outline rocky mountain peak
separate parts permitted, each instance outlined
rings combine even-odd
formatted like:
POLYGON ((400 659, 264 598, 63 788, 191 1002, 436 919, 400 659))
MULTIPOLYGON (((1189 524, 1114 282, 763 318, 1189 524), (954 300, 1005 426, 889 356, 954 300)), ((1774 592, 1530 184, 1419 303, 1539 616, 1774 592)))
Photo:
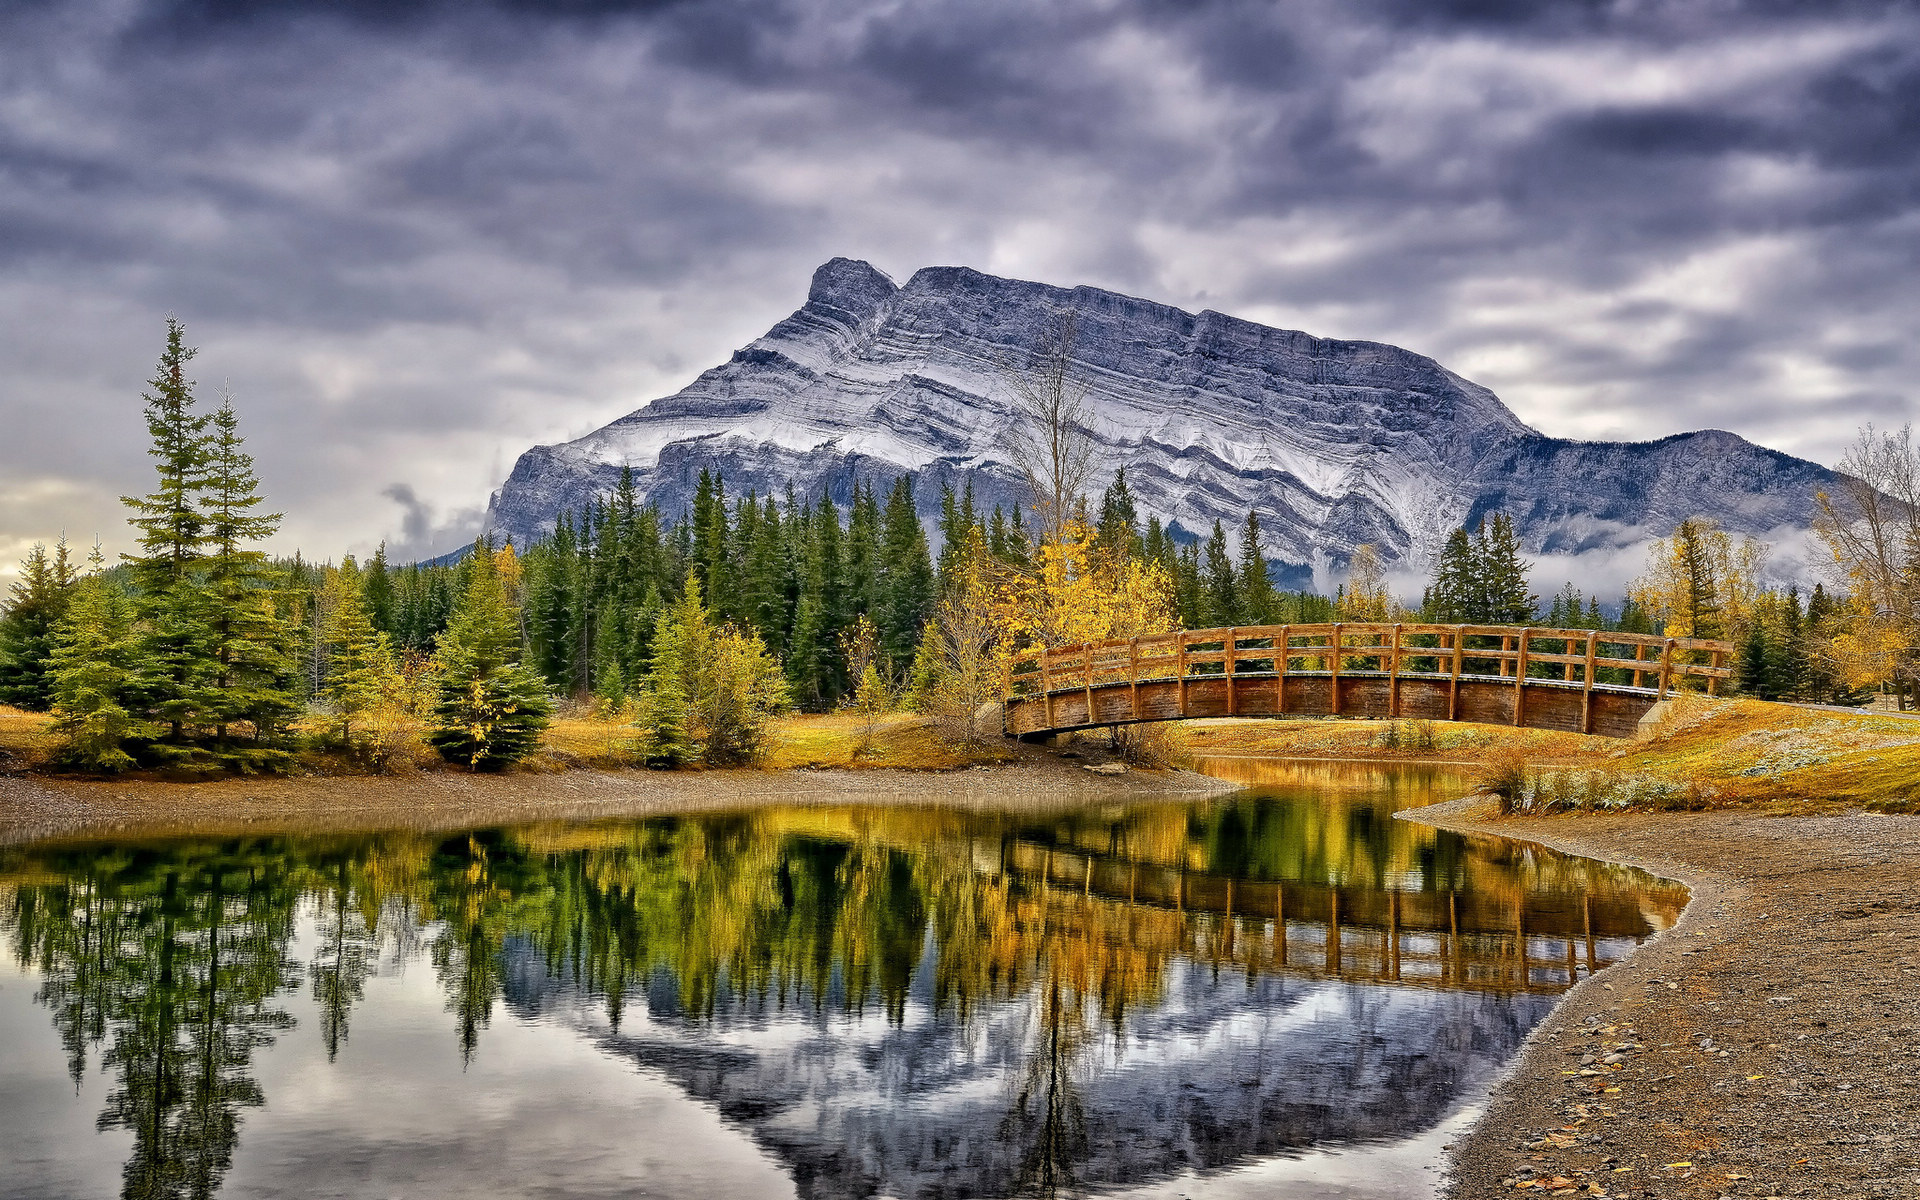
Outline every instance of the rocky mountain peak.
POLYGON ((1028 366, 1065 308, 1075 316, 1074 380, 1087 391, 1099 473, 1096 491, 1124 466, 1142 519, 1155 515, 1182 537, 1204 535, 1217 519, 1232 530, 1257 511, 1284 580, 1299 584, 1368 542, 1390 560, 1422 566, 1452 529, 1494 510, 1511 512, 1528 550, 1564 553, 1615 548, 1667 533, 1685 516, 1708 515, 1735 532, 1764 535, 1808 527, 1813 491, 1833 478, 1825 469, 1715 430, 1643 443, 1577 442, 1543 436, 1523 423, 1490 391, 1405 348, 1276 328, 1210 310, 1196 313, 1106 290, 1005 279, 960 266, 922 267, 901 286, 869 263, 836 257, 815 270, 804 307, 689 385, 573 442, 528 450, 491 503, 492 526, 525 542, 632 470, 644 497, 675 513, 687 504, 702 469, 721 472, 731 493, 827 495, 844 504, 857 478, 880 483, 910 472, 923 516, 937 513, 942 488, 973 485, 978 502, 1010 508, 1024 498, 1004 448, 1013 410, 1006 374, 1028 366))

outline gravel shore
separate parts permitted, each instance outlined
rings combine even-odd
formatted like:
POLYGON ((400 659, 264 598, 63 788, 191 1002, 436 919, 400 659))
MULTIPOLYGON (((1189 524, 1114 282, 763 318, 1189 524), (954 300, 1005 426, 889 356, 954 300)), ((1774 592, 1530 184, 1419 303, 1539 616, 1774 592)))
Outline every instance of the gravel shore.
POLYGON ((1449 1195, 1461 1198, 1537 1195, 1644 1197, 1920 1197, 1920 818, 1852 813, 1812 817, 1777 817, 1730 812, 1498 819, 1484 803, 1457 801, 1398 815, 1442 827, 1521 838, 1576 853, 1628 863, 1689 884, 1695 894, 1679 926, 1626 961, 1579 985, 1534 1033, 1477 1127, 1456 1146, 1449 1195))

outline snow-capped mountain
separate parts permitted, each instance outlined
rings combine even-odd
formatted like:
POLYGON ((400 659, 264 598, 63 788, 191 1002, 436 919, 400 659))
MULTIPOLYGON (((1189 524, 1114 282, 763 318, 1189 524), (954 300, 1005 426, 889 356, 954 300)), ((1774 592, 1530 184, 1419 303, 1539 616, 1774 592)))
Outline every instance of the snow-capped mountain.
POLYGON ((575 441, 526 451, 490 504, 490 526, 524 544, 632 468, 643 496, 676 513, 688 502, 702 468, 720 472, 730 493, 829 495, 844 503, 856 478, 884 481, 910 471, 922 515, 935 513, 943 485, 973 483, 979 503, 1012 506, 1022 495, 1005 446, 1015 414, 1008 374, 1028 367, 1062 307, 1074 312, 1076 381, 1087 389, 1098 450, 1096 492, 1123 466, 1144 522, 1152 514, 1184 534, 1205 534, 1217 518, 1235 530, 1250 509, 1260 513, 1269 555, 1300 570, 1343 562, 1357 544, 1372 543, 1390 560, 1421 567, 1451 530, 1496 509, 1512 514, 1528 551, 1562 554, 1611 549, 1666 535, 1686 516, 1707 515, 1734 532, 1767 535, 1809 526, 1813 493, 1836 478, 1828 469, 1713 430, 1642 443, 1579 442, 1543 436, 1522 423, 1494 394, 1419 354, 1381 343, 1329 340, 1209 312, 1194 313, 1093 288, 1062 288, 951 267, 925 267, 900 286, 867 263, 837 257, 816 271, 805 306, 691 384, 575 441))

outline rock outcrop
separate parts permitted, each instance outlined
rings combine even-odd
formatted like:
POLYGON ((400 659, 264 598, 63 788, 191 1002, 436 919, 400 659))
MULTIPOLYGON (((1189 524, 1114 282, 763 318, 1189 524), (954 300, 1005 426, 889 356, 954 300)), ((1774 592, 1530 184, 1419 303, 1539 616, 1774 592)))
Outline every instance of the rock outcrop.
POLYGON ((1197 314, 1092 288, 1063 289, 949 266, 920 269, 901 287, 867 263, 836 258, 817 270, 805 306, 685 388, 574 442, 528 450, 490 503, 491 526, 523 542, 550 529, 557 515, 612 487, 630 466, 644 497, 675 513, 688 502, 703 468, 721 472, 731 493, 830 495, 844 503, 856 478, 883 480, 911 471, 922 515, 935 513, 942 486, 973 483, 980 502, 1012 506, 1021 496, 1004 444, 1014 413, 1007 377, 1029 365, 1062 307, 1076 315, 1075 381, 1087 389, 1099 451, 1097 488, 1124 466, 1143 521, 1152 514, 1184 535, 1205 534, 1217 519, 1236 529, 1249 509, 1261 514, 1268 550, 1300 582, 1313 567, 1344 562, 1358 543, 1373 543, 1388 560, 1423 565, 1450 530, 1498 509, 1513 514, 1527 550, 1574 553, 1664 537, 1685 516, 1708 515, 1735 532, 1762 535, 1809 525, 1813 492, 1835 478, 1827 469, 1714 430, 1643 443, 1580 442, 1546 437, 1526 426, 1490 391, 1413 352, 1379 343, 1324 339, 1207 311, 1197 314))

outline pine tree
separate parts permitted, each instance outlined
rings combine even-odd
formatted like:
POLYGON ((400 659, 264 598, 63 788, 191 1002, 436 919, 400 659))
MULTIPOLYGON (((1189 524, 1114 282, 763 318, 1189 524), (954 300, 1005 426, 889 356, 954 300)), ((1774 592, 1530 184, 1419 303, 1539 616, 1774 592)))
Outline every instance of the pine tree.
MULTIPOLYGON (((290 634, 277 614, 270 584, 272 570, 265 553, 251 546, 276 531, 282 515, 253 511, 263 502, 251 457, 243 451, 233 407, 228 401, 212 416, 206 475, 204 522, 206 548, 204 596, 208 653, 212 663, 200 709, 223 743, 236 721, 252 724, 255 741, 269 741, 299 710, 290 634)), ((234 761, 244 768, 285 764, 285 755, 263 757, 255 750, 234 761)))
POLYGON ((1216 519, 1212 533, 1205 545, 1205 619, 1210 626, 1230 626, 1240 622, 1242 615, 1242 600, 1238 579, 1221 522, 1216 519))
POLYGON ((1266 624, 1274 621, 1277 607, 1275 592, 1268 571, 1265 551, 1261 538, 1261 526, 1257 513, 1249 511, 1243 531, 1240 559, 1240 588, 1243 622, 1253 624, 1266 624))
POLYGON ((1738 653, 1733 680, 1736 690, 1742 694, 1765 700, 1772 700, 1778 698, 1773 689, 1772 655, 1762 623, 1754 622, 1738 653))
POLYGON ((1483 523, 1477 557, 1484 582, 1485 608, 1483 616, 1468 618, 1503 625, 1523 625, 1535 621, 1538 612, 1537 599, 1528 586, 1527 565, 1521 558, 1512 520, 1505 513, 1494 513, 1490 521, 1483 523))
POLYGON ((880 562, 885 565, 878 584, 881 593, 876 622, 880 630, 882 651, 888 660, 903 667, 911 662, 934 597, 933 569, 926 540, 915 511, 910 476, 901 476, 895 481, 886 504, 880 540, 880 562))
POLYGON ((5 616, 0 619, 0 701, 33 712, 47 712, 54 702, 51 657, 56 641, 56 631, 67 610, 76 577, 65 538, 59 540, 51 556, 43 544, 34 544, 22 564, 21 577, 12 586, 5 616))
POLYGON ((335 722, 335 732, 343 744, 353 746, 356 724, 378 709, 393 671, 390 645, 386 635, 374 627, 366 603, 362 573, 350 555, 328 583, 335 596, 324 635, 327 647, 328 666, 323 693, 330 706, 335 722))
POLYGON ((1145 550, 1138 524, 1136 506, 1127 484, 1125 467, 1117 471, 1114 479, 1103 494, 1099 521, 1097 527, 1097 540, 1109 553, 1127 555, 1137 559, 1143 557, 1145 550))
POLYGON ((1483 607, 1479 602, 1477 581, 1480 571, 1474 544, 1466 529, 1455 529, 1449 536, 1436 562, 1434 574, 1426 593, 1423 614, 1427 621, 1444 624, 1475 623, 1484 620, 1483 607))
POLYGON ((142 628, 136 693, 142 714, 168 726, 170 739, 178 744, 201 718, 206 682, 215 671, 206 610, 195 578, 205 558, 207 531, 202 501, 208 486, 209 453, 208 416, 194 413, 193 383, 185 378, 185 367, 197 352, 185 346, 183 325, 168 317, 166 347, 142 400, 159 479, 154 491, 143 497, 121 497, 134 514, 130 521, 139 532, 140 555, 126 555, 138 592, 135 609, 142 628))
POLYGON ((690 728, 702 659, 711 653, 712 633, 697 577, 687 576, 680 601, 662 614, 652 647, 652 666, 648 673, 640 705, 640 722, 647 730, 642 749, 649 766, 676 767, 698 761, 702 750, 690 728))
POLYGON ((364 601, 368 618, 376 631, 392 637, 395 632, 396 610, 397 605, 391 570, 388 563, 385 544, 382 540, 363 573, 364 601))
POLYGON ((74 585, 67 611, 57 626, 49 667, 53 688, 54 731, 63 738, 62 760, 87 770, 117 772, 136 765, 127 744, 153 735, 154 729, 131 712, 126 700, 134 687, 139 642, 135 634, 133 608, 125 594, 106 577, 97 547, 89 574, 74 585))
POLYGON ((1719 594, 1712 557, 1706 542, 1705 531, 1698 522, 1690 518, 1681 522, 1675 533, 1675 553, 1684 583, 1688 636, 1699 638, 1719 638, 1724 632, 1719 594))
POLYGON ((538 676, 520 664, 521 634, 498 558, 484 542, 478 542, 463 565, 468 567, 468 583, 438 643, 439 697, 434 710, 436 724, 427 739, 447 761, 463 763, 475 770, 499 769, 534 752, 552 713, 552 704, 538 676))
POLYGON ((848 625, 859 615, 871 615, 879 609, 881 602, 880 528, 882 523, 879 505, 872 488, 856 483, 844 542, 845 558, 843 603, 838 614, 841 627, 848 625))

